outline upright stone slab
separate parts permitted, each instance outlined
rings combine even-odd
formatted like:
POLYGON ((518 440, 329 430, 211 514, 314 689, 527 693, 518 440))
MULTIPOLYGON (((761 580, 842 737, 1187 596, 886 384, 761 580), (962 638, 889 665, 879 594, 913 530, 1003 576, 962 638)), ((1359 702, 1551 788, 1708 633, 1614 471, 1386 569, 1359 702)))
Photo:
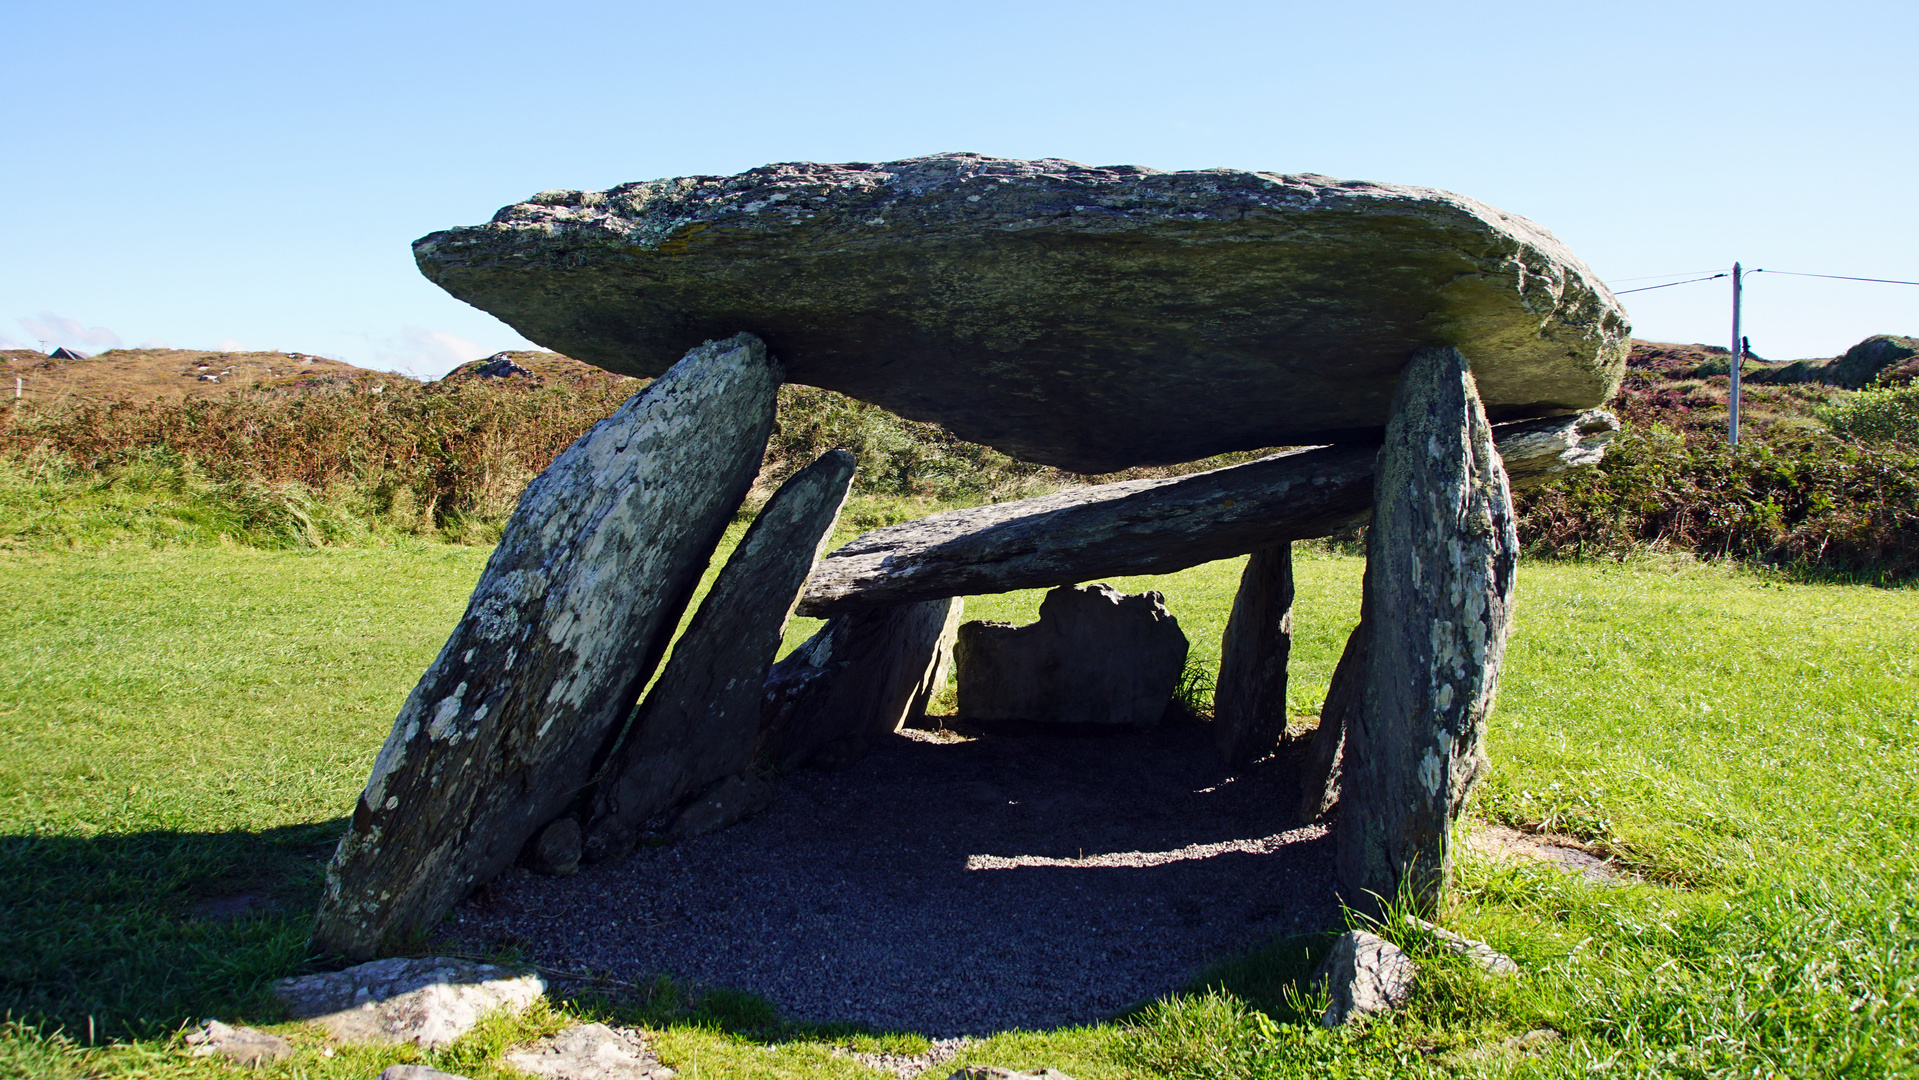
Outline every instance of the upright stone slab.
POLYGON ((1215 745, 1228 766, 1243 766, 1272 752, 1284 736, 1287 722, 1286 703, 1294 592, 1291 544, 1283 541, 1254 550, 1245 567, 1223 639, 1220 666, 1215 690, 1214 725, 1215 745))
POLYGON ((890 734, 922 714, 945 681, 964 601, 956 597, 853 613, 833 619, 771 670, 764 686, 761 748, 768 759, 783 768, 794 768, 823 747, 842 740, 890 734))
POLYGON ((967 719, 1143 726, 1159 724, 1184 669, 1189 643, 1157 592, 1126 595, 1104 584, 1063 587, 1050 591, 1041 603, 1038 621, 1024 626, 978 621, 961 627, 956 653, 959 713, 967 719))
POLYGON ((590 814, 596 850, 616 852, 645 821, 722 778, 743 772, 751 765, 759 737, 763 684, 800 590, 834 527, 854 475, 854 455, 835 449, 789 479, 765 505, 715 581, 635 717, 623 741, 603 769, 590 814))
POLYGON ((1469 790, 1487 766, 1482 744, 1510 626, 1518 546, 1508 483, 1464 357, 1449 347, 1417 351, 1402 378, 1380 454, 1374 514, 1367 541, 1368 639, 1364 701, 1347 730, 1338 833, 1338 875, 1347 904, 1374 914, 1398 898, 1431 911, 1450 877, 1450 830, 1469 790))
POLYGON ((528 487, 457 628, 400 711, 328 871, 313 942, 323 950, 361 960, 437 919, 448 907, 510 864, 532 834, 577 798, 594 764, 654 669, 721 534, 755 476, 773 420, 779 373, 757 337, 743 335, 701 346, 577 441, 528 487))

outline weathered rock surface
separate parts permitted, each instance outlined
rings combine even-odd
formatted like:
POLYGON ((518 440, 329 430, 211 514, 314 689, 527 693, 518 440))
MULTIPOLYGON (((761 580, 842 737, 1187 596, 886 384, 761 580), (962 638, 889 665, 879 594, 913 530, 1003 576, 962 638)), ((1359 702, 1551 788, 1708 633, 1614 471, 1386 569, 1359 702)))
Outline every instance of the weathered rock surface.
MULTIPOLYGON (((601 837, 629 837, 647 821, 721 778, 741 773, 751 765, 759 741, 764 681, 801 588, 834 528, 855 471, 853 455, 836 449, 788 479, 767 502, 717 577, 607 765, 593 803, 593 828, 601 837)), ((624 846, 609 838, 611 849, 624 846)))
POLYGON ((582 855, 583 833, 576 818, 567 815, 544 827, 528 847, 524 861, 528 867, 536 872, 554 876, 568 876, 578 871, 582 855))
POLYGON ((570 1027, 523 1050, 506 1054, 505 1061, 520 1071, 552 1080, 673 1080, 677 1072, 661 1063, 636 1030, 612 1028, 600 1022, 570 1027))
POLYGON ((379 1075, 378 1080, 469 1080, 463 1076, 442 1071, 428 1066, 413 1064, 397 1064, 386 1067, 379 1075))
POLYGON ((340 971, 279 980, 273 988, 292 1019, 318 1023, 337 1039, 350 1042, 411 1043, 428 1048, 447 1045, 472 1028, 484 1014, 500 1008, 525 1009, 544 993, 545 983, 539 976, 485 964, 447 958, 392 958, 363 964, 340 971))
POLYGON ((1335 1028, 1349 1022, 1384 1013, 1403 1005, 1410 996, 1417 972, 1414 962, 1398 947, 1373 934, 1360 930, 1351 930, 1339 937, 1315 974, 1314 982, 1326 986, 1330 1003, 1320 1019, 1325 1028, 1335 1028))
POLYGON ((757 338, 744 334, 701 346, 574 444, 528 487, 477 587, 463 619, 398 715, 330 867, 314 936, 317 947, 358 960, 431 921, 511 863, 529 839, 574 800, 656 664, 722 532, 754 479, 772 423, 779 374, 757 338))
POLYGON ((1510 627, 1518 549, 1510 491, 1463 356, 1448 348, 1416 353, 1405 374, 1380 455, 1374 516, 1367 535, 1367 671, 1363 705, 1351 714, 1346 729, 1338 845, 1338 876, 1347 904, 1374 915, 1398 898, 1430 911, 1451 875, 1451 827, 1469 790, 1487 766, 1482 744, 1510 627))
POLYGON ((1517 974, 1520 968, 1514 960, 1483 942, 1440 927, 1428 921, 1412 916, 1405 916, 1406 924, 1428 936, 1435 947, 1465 957, 1490 974, 1503 975, 1517 974))
POLYGON ((783 770, 799 765, 817 750, 872 735, 890 734, 924 713, 933 695, 945 684, 964 600, 950 597, 856 612, 833 619, 770 670, 764 688, 761 752, 783 770))
POLYGON ((772 784, 750 772, 721 779, 680 810, 669 824, 666 833, 669 838, 684 839, 706 834, 734 824, 763 810, 771 803, 774 793, 772 784))
MULTIPOLYGON (((815 617, 932 598, 1058 586, 1107 577, 1165 573, 1244 554, 1275 542, 1326 536, 1367 522, 1371 515, 1376 447, 1346 446, 1295 452, 1178 478, 1130 481, 1075 489, 1041 497, 950 511, 864 534, 822 559, 807 584, 798 612, 815 617)), ((1620 425, 1611 414, 1597 409, 1581 416, 1527 421, 1495 429, 1496 444, 1510 472, 1531 483, 1598 461, 1620 425)))
POLYGON ((1104 584, 1055 588, 1042 600, 1038 621, 1024 626, 974 621, 961 626, 955 649, 959 714, 967 719, 1151 726, 1160 722, 1184 669, 1189 643, 1157 591, 1127 596, 1104 584))
POLYGON ((1244 569, 1223 639, 1214 699, 1214 736, 1222 759, 1232 766, 1246 765, 1272 752, 1285 735, 1287 677, 1292 635, 1293 577, 1291 543, 1283 542, 1254 550, 1244 569))
POLYGON ((209 1020, 184 1037, 192 1057, 218 1056, 245 1067, 260 1067, 292 1057, 293 1048, 289 1040, 248 1027, 233 1027, 216 1020, 209 1020))
POLYGON ((1270 446, 1376 439, 1406 357, 1424 345, 1455 344, 1472 359, 1489 412, 1500 421, 1597 407, 1617 388, 1629 342, 1626 314, 1597 277, 1544 228, 1468 198, 1432 189, 1222 169, 1184 172, 947 154, 877 165, 775 164, 730 177, 692 177, 628 184, 603 192, 549 191, 502 210, 487 224, 433 233, 413 245, 421 272, 454 295, 503 319, 533 341, 624 375, 657 375, 700 340, 752 329, 784 360, 791 380, 838 390, 1026 459, 1091 474, 1270 446))
POLYGON ((1016 1071, 1007 1067, 974 1065, 961 1068, 948 1076, 946 1080, 1073 1080, 1068 1074, 1051 1067, 1016 1071))

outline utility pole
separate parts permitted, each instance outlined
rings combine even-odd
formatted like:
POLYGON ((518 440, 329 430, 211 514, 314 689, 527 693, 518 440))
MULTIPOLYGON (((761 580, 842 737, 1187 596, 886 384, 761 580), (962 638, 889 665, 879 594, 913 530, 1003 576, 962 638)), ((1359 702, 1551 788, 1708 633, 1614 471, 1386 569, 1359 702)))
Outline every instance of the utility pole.
POLYGON ((1732 322, 1729 409, 1729 445, 1737 446, 1739 442, 1740 421, 1741 370, 1743 365, 1743 343, 1741 328, 1742 271, 1740 263, 1735 262, 1732 272, 1732 322))

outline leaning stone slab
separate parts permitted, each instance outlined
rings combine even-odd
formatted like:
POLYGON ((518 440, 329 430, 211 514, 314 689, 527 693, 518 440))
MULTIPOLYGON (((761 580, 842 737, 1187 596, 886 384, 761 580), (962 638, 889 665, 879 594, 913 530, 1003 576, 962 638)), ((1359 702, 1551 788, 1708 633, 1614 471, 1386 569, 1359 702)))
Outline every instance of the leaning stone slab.
POLYGON ((852 454, 836 449, 787 480, 762 509, 719 574, 631 724, 624 741, 607 762, 593 805, 593 830, 605 846, 616 850, 648 820, 722 778, 743 772, 752 764, 759 737, 764 682, 799 592, 838 520, 856 466, 852 454))
POLYGON ((955 650, 959 715, 970 720, 1014 720, 1149 727, 1161 721, 1185 666, 1189 643, 1157 591, 1127 596, 1104 584, 1056 588, 1042 600, 1037 621, 1023 626, 992 622, 972 622, 961 626, 955 650))
POLYGON ((473 595, 465 615, 398 715, 328 870, 313 942, 326 951, 361 960, 433 921, 458 900, 511 864, 528 840, 574 800, 652 671, 728 521, 754 479, 772 423, 779 375, 759 339, 744 334, 699 348, 579 439, 528 487, 473 595))
POLYGON ((1378 438, 1405 357, 1432 342, 1454 343, 1473 361, 1490 414, 1505 421, 1599 406, 1618 386, 1628 346, 1627 316, 1600 280, 1543 227, 1462 196, 1425 188, 1223 169, 1183 172, 946 154, 881 164, 778 163, 730 177, 687 177, 623 185, 604 192, 548 191, 500 211, 490 223, 430 234, 413 246, 421 272, 454 295, 503 319, 533 341, 625 375, 656 375, 698 341, 748 328, 764 336, 796 381, 840 391, 1026 459, 1088 474, 1200 459, 1224 451, 1378 438))
POLYGON ((1223 638, 1220 666, 1215 686, 1213 723, 1216 749, 1227 764, 1238 768, 1272 753, 1285 735, 1288 675, 1294 593, 1291 545, 1283 542, 1256 549, 1245 566, 1223 638))
POLYGON ((257 1068, 290 1058, 293 1054, 292 1044, 282 1037, 262 1032, 250 1027, 233 1027, 216 1020, 207 1020, 199 1028, 184 1037, 193 1057, 217 1056, 244 1067, 257 1068))
POLYGON ((769 671, 764 688, 761 753, 781 770, 793 768, 824 748, 892 733, 920 715, 945 682, 964 600, 952 597, 853 613, 833 619, 769 671))
POLYGON ((522 1072, 552 1080, 672 1080, 679 1074, 666 1066, 650 1051, 637 1031, 613 1028, 600 1022, 570 1027, 525 1049, 505 1054, 505 1062, 522 1072))
POLYGON ((1428 349, 1417 353, 1407 368, 1380 456, 1374 514, 1367 536, 1367 665, 1363 704, 1349 715, 1345 738, 1337 862, 1340 885, 1350 906, 1376 916, 1398 898, 1431 911, 1451 876, 1451 828, 1470 789, 1487 767, 1483 739, 1510 628, 1518 550, 1510 491, 1464 357, 1454 349, 1428 349))
POLYGON ((276 995, 286 1007, 291 1018, 319 1024, 341 1042, 412 1043, 427 1049, 447 1045, 472 1028, 485 1014, 500 1009, 521 1010, 543 995, 546 985, 539 976, 485 964, 446 958, 394 958, 366 963, 337 972, 282 979, 273 986, 276 995))
MULTIPOLYGON (((1363 524, 1371 518, 1376 446, 1329 447, 1277 455, 1244 464, 1176 478, 1139 480, 1074 489, 1035 498, 956 510, 866 533, 822 559, 807 585, 798 613, 815 617, 926 599, 1060 586, 1106 577, 1169 573, 1211 561, 1241 556, 1275 542, 1326 536, 1363 524)), ((1527 421, 1495 429, 1496 445, 1508 468, 1532 483, 1597 462, 1620 427, 1612 414, 1596 410, 1579 416, 1527 421)))
POLYGON ((1409 999, 1417 973, 1414 962, 1398 947, 1373 934, 1360 930, 1350 930, 1338 938, 1316 972, 1313 982, 1327 989, 1329 1004, 1321 1018, 1321 1025, 1329 1029, 1396 1009, 1409 999))
POLYGON ((1349 636, 1330 682, 1327 696, 1321 708, 1319 724, 1307 749, 1306 761, 1301 773, 1300 819, 1308 822, 1317 820, 1337 803, 1341 787, 1345 742, 1348 730, 1354 723, 1357 710, 1363 707, 1367 672, 1368 626, 1366 616, 1367 604, 1363 598, 1361 619, 1349 636))

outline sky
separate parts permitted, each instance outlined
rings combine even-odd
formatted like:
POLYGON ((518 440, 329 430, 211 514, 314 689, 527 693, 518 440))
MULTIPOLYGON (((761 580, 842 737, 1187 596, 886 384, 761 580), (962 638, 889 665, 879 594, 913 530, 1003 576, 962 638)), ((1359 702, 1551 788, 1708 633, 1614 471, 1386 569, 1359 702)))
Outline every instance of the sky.
MULTIPOLYGON (((1079 3, 983 0, 961 4, 859 3, 251 3, 14 0, 1 6, 0 347, 168 347, 295 350, 425 377, 502 349, 531 347, 503 323, 440 292, 414 269, 409 243, 432 230, 478 222, 544 188, 592 189, 673 175, 726 175, 774 161, 883 161, 948 150, 1185 170, 1218 166, 1430 186, 1466 194, 1544 224, 1618 291, 1745 266, 1773 271, 1748 279, 1743 330, 1769 360, 1834 355, 1873 333, 1919 334, 1919 287, 1793 277, 1779 271, 1919 281, 1919 93, 1910 60, 1919 4, 1901 2, 1454 2, 1079 3)), ((1639 338, 1724 344, 1730 337, 1730 283, 1716 280, 1623 295, 1639 338)))

